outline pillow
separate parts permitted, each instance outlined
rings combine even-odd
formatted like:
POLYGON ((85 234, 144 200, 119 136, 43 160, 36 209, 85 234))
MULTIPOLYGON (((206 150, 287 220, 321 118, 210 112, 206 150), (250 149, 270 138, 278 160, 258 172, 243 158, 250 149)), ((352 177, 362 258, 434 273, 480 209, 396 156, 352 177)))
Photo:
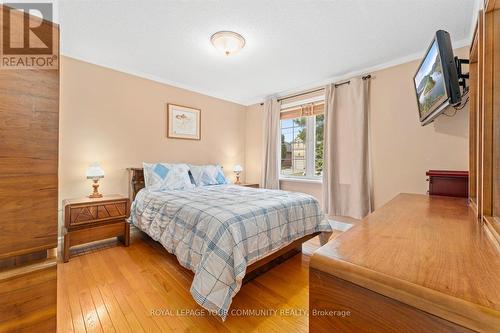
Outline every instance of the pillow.
POLYGON ((190 169, 193 179, 195 186, 215 185, 218 183, 217 182, 214 177, 211 177, 209 173, 205 171, 205 170, 207 166, 205 166, 189 165, 190 169))
POLYGON ((189 173, 189 167, 185 164, 152 163, 143 163, 144 176, 145 182, 145 187, 149 189, 164 190, 168 190, 189 189, 194 187, 190 180, 189 173))
POLYGON ((225 178, 224 174, 220 165, 205 165, 201 166, 191 165, 189 166, 196 186, 218 185, 223 184, 227 184, 231 183, 225 178))

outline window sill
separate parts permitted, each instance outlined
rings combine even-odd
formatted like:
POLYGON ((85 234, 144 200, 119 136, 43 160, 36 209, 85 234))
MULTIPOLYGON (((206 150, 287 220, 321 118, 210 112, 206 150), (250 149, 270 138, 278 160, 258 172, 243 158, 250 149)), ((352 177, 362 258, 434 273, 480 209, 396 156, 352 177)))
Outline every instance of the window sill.
POLYGON ((318 184, 322 184, 322 179, 320 178, 315 178, 295 177, 280 177, 279 179, 280 183, 281 181, 288 182, 307 183, 318 184))

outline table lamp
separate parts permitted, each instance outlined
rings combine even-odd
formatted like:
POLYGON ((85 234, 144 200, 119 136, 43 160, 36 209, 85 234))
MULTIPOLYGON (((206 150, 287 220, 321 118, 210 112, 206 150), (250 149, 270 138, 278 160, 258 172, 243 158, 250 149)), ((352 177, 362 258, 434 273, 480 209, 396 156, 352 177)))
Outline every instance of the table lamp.
POLYGON ((244 169, 240 166, 242 165, 236 165, 233 167, 233 171, 236 175, 236 180, 235 184, 241 184, 240 179, 240 175, 243 170, 244 169))
POLYGON ((104 178, 104 172, 103 170, 98 163, 92 163, 94 164, 90 165, 86 173, 86 178, 88 179, 92 179, 93 181, 92 188, 93 186, 93 193, 88 196, 90 198, 101 198, 103 195, 98 192, 99 183, 98 183, 100 178, 104 178))

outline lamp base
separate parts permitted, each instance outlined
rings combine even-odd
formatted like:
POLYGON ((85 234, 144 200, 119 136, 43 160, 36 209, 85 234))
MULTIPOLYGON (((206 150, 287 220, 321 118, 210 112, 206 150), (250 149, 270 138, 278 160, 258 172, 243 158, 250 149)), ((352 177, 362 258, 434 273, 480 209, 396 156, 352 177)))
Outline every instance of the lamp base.
POLYGON ((93 189, 93 193, 88 196, 90 198, 102 198, 103 196, 102 194, 98 192, 98 186, 99 188, 98 179, 94 179, 94 184, 92 184, 93 189))
POLYGON ((235 183, 236 185, 240 185, 241 184, 240 180, 240 176, 238 175, 236 175, 236 179, 235 183))

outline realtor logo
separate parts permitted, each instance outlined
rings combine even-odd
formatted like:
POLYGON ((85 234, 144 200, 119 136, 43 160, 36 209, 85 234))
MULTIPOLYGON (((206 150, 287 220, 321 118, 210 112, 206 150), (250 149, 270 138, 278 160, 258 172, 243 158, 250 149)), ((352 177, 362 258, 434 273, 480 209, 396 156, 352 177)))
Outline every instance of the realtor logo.
POLYGON ((58 69, 58 26, 52 22, 53 18, 53 7, 52 3, 4 3, 1 7, 1 32, 0 69, 28 69, 32 68, 41 69, 58 69))

